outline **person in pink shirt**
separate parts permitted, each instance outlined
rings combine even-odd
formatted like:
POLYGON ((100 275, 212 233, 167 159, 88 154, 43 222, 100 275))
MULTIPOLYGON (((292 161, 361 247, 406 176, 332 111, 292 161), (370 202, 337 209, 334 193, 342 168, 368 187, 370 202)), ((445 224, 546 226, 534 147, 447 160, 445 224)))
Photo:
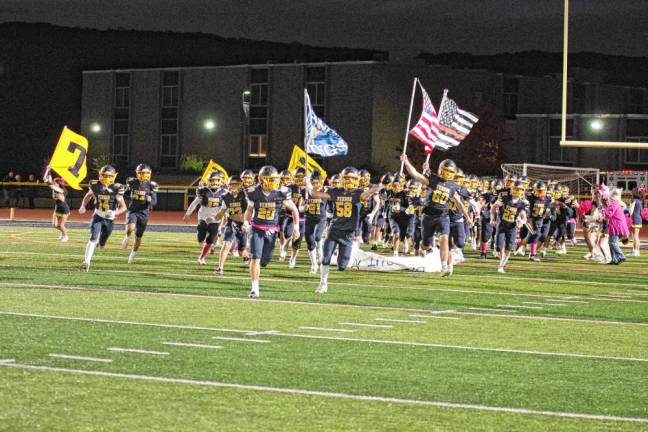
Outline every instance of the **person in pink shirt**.
POLYGON ((611 264, 619 264, 625 260, 625 257, 619 246, 619 239, 622 237, 626 237, 630 234, 626 220, 623 207, 621 204, 621 189, 613 188, 610 193, 607 202, 607 207, 603 211, 603 215, 609 222, 609 241, 612 258, 611 264))

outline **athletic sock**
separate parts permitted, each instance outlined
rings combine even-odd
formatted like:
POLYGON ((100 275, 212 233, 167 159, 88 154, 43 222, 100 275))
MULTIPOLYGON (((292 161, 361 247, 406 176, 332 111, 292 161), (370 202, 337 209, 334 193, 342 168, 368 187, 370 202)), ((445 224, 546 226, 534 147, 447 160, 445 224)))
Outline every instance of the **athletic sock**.
POLYGON ((323 263, 320 267, 320 283, 327 283, 327 280, 329 272, 329 265, 324 265, 323 263))
POLYGON ((488 243, 486 242, 482 242, 481 245, 481 249, 480 249, 482 253, 487 253, 488 249, 488 243))
POLYGON ((257 280, 252 280, 251 283, 251 290, 256 293, 260 292, 259 291, 259 281, 257 280))
POLYGON ((538 245, 537 243, 534 243, 530 244, 530 256, 535 256, 537 251, 537 247, 538 245))
POLYGON ((308 251, 308 252, 312 267, 316 267, 317 265, 317 250, 315 249, 311 250, 308 251))
POLYGON ((88 241, 86 248, 85 254, 84 261, 85 262, 89 264, 91 261, 97 243, 93 241, 88 241))
POLYGON ((205 258, 209 253, 212 245, 207 243, 205 243, 202 248, 202 250, 200 256, 201 259, 205 258))

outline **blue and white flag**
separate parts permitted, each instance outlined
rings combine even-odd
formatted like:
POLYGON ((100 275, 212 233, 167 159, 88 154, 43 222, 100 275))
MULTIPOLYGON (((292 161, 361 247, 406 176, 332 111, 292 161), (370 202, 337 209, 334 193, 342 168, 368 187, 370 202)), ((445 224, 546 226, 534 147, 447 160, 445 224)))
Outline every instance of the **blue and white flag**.
POLYGON ((315 113, 312 107, 309 96, 306 89, 304 94, 305 116, 305 131, 304 146, 307 153, 318 155, 323 157, 340 156, 346 156, 348 151, 348 146, 346 142, 340 135, 321 120, 315 113))

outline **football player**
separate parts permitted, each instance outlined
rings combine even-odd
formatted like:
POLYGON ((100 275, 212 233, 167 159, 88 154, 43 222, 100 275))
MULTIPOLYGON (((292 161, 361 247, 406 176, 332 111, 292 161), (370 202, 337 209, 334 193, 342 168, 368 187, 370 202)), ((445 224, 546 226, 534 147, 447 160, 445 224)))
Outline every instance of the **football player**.
POLYGON ((389 220, 393 237, 393 255, 398 256, 399 252, 400 242, 404 242, 404 253, 408 255, 410 243, 414 235, 414 231, 416 226, 416 208, 420 205, 418 197, 410 195, 410 190, 405 188, 406 184, 404 175, 397 174, 392 183, 392 192, 389 201, 391 211, 389 220))
POLYGON ((565 242, 570 235, 572 239, 574 238, 572 230, 571 235, 568 228, 569 220, 575 217, 576 213, 576 208, 574 204, 575 200, 569 193, 569 187, 565 185, 558 186, 558 198, 554 200, 556 207, 556 228, 555 239, 558 244, 558 249, 557 254, 562 255, 567 254, 565 242))
MULTIPOLYGON (((280 227, 279 236, 279 243, 280 247, 279 260, 284 261, 287 254, 287 247, 292 235, 292 219, 290 218, 290 214, 286 208, 281 208, 279 216, 279 223, 280 227)), ((280 171, 280 188, 286 191, 290 194, 289 188, 293 185, 292 173, 287 169, 280 171)))
MULTIPOLYGON (((448 266, 450 262, 449 241, 450 228, 449 211, 450 201, 454 202, 456 206, 471 226, 472 220, 462 202, 458 191, 459 187, 452 181, 457 169, 456 164, 450 159, 443 160, 439 165, 437 175, 431 172, 426 176, 420 173, 416 169, 409 161, 407 155, 402 155, 401 160, 411 177, 427 187, 427 195, 424 204, 422 223, 423 233, 422 243, 425 250, 429 250, 433 245, 434 234, 438 233, 442 269, 441 270, 441 277, 452 275, 453 268, 448 266)), ((423 168, 424 173, 428 168, 426 163, 423 168)))
MULTIPOLYGON (((322 235, 326 222, 326 210, 328 201, 320 198, 315 198, 307 192, 306 197, 305 224, 305 235, 311 266, 310 273, 313 274, 317 273, 320 259, 318 256, 320 249, 320 244, 322 235)), ((324 182, 320 171, 315 171, 311 176, 311 183, 314 191, 322 191, 327 192, 323 185, 324 182)))
MULTIPOLYGON (((273 166, 265 165, 259 172, 259 186, 254 186, 247 191, 248 205, 244 216, 242 229, 245 233, 250 232, 251 256, 250 268, 251 284, 251 290, 248 297, 257 299, 260 295, 259 280, 261 267, 265 267, 271 261, 279 227, 279 213, 282 205, 290 212, 294 220, 299 220, 299 212, 287 193, 280 190, 280 177, 278 171, 273 166)), ((299 224, 293 224, 293 238, 299 237, 299 224)))
POLYGON ((503 273, 506 264, 516 243, 516 239, 517 229, 526 223, 526 219, 528 203, 524 198, 526 191, 522 182, 517 180, 509 190, 509 195, 505 196, 494 203, 491 209, 491 223, 497 219, 497 213, 500 217, 497 225, 496 238, 496 247, 500 257, 499 261, 498 272, 503 273))
POLYGON ((123 186, 115 182, 117 174, 116 169, 109 165, 105 165, 99 171, 99 179, 91 181, 89 189, 83 198, 79 210, 80 215, 86 213, 86 206, 90 200, 94 200, 95 204, 95 208, 93 216, 90 223, 90 238, 86 246, 84 260, 81 265, 81 271, 89 271, 92 257, 97 244, 103 249, 113 229, 113 222, 116 217, 125 212, 127 208, 123 196, 124 189, 123 186))
POLYGON ((328 291, 328 276, 331 259, 336 248, 338 249, 337 264, 339 270, 345 270, 351 258, 352 249, 360 221, 361 208, 363 199, 367 199, 380 189, 381 185, 374 185, 365 190, 359 187, 360 176, 355 168, 347 167, 341 172, 342 182, 342 188, 329 188, 326 192, 315 190, 311 182, 307 183, 308 192, 314 198, 329 200, 333 206, 333 215, 326 240, 324 240, 322 261, 320 268, 320 284, 316 291, 317 294, 322 294, 328 291))
POLYGON ((241 181, 244 189, 246 189, 252 187, 255 183, 255 179, 256 177, 253 171, 249 169, 245 169, 241 174, 241 181))
POLYGON ((293 184, 289 187, 289 191, 292 200, 299 212, 299 220, 294 220, 290 216, 290 228, 288 232, 292 232, 292 226, 297 224, 299 229, 300 234, 298 238, 293 238, 291 255, 288 266, 290 268, 295 268, 297 258, 301 245, 305 230, 305 213, 306 209, 305 204, 306 195, 305 180, 306 171, 303 167, 298 167, 293 174, 293 184))
POLYGON ((55 205, 52 217, 52 224, 60 233, 59 240, 62 242, 66 242, 69 240, 65 224, 71 212, 66 200, 67 196, 66 184, 64 179, 59 177, 52 179, 50 172, 52 168, 48 166, 44 174, 43 179, 48 185, 52 192, 52 197, 55 205))
MULTIPOLYGON (((449 201, 450 234, 449 238, 450 242, 449 247, 451 252, 449 256, 449 261, 448 265, 451 273, 453 268, 454 256, 453 251, 458 255, 463 256, 463 250, 468 232, 467 231, 467 224, 461 212, 457 208, 454 201, 449 201)), ((469 203, 471 199, 471 194, 465 186, 465 175, 462 169, 458 167, 453 181, 458 187, 458 193, 462 203, 468 212, 472 206, 469 203)))
POLYGON ((248 203, 247 197, 245 193, 242 189, 242 182, 239 176, 233 176, 229 178, 228 187, 228 191, 222 195, 222 206, 215 219, 221 221, 225 215, 227 219, 223 236, 223 243, 219 255, 219 263, 214 273, 216 275, 222 275, 224 271, 224 265, 234 242, 236 242, 238 252, 243 258, 244 262, 250 261, 246 250, 247 236, 242 229, 244 220, 243 219, 248 203))
POLYGON ((183 218, 183 222, 187 223, 193 212, 200 206, 198 213, 197 238, 198 242, 201 246, 201 251, 198 258, 198 263, 204 266, 206 257, 209 253, 218 236, 220 220, 215 217, 220 210, 222 203, 222 196, 224 192, 222 185, 224 178, 223 173, 219 171, 214 171, 209 175, 207 185, 197 189, 195 198, 188 208, 183 218))
POLYGON ((547 184, 543 181, 537 181, 533 186, 533 194, 529 198, 529 216, 530 222, 527 224, 529 233, 528 242, 530 249, 530 255, 529 260, 534 261, 541 261, 537 256, 538 242, 544 240, 543 235, 543 228, 545 224, 545 217, 552 201, 551 197, 547 195, 547 184))
POLYGON ((128 210, 126 214, 125 236, 122 242, 122 248, 127 249, 131 234, 135 231, 135 240, 128 259, 129 264, 134 263, 136 254, 141 244, 142 238, 147 226, 149 212, 157 203, 158 184, 151 180, 152 171, 149 165, 143 163, 136 166, 136 178, 127 178, 124 196, 128 210))

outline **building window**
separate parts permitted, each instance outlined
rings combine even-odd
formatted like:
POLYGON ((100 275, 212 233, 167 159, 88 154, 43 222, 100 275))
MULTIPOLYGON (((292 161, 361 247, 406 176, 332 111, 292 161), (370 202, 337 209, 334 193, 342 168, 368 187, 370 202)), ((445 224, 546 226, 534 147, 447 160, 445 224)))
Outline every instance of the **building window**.
POLYGON ((130 84, 131 78, 130 73, 115 73, 115 83, 114 94, 112 128, 112 148, 111 155, 113 162, 119 166, 124 166, 128 165, 130 152, 129 139, 130 107, 130 84))
MULTIPOLYGON (((627 119, 626 122, 626 142, 648 143, 648 120, 627 119)), ((625 155, 624 159, 626 164, 648 164, 648 150, 644 149, 625 149, 625 155)))
POLYGON ((586 100, 587 102, 587 84, 573 82, 571 83, 572 97, 571 112, 576 113, 586 113, 587 111, 586 100))
POLYGON ((503 84, 503 112, 505 116, 510 119, 514 119, 518 112, 519 84, 519 79, 516 77, 504 77, 503 84))
POLYGON ((306 87, 314 111, 321 119, 326 119, 326 67, 308 67, 306 70, 306 87))
MULTIPOLYGON (((574 149, 570 148, 564 148, 560 146, 561 136, 561 119, 549 119, 549 131, 547 155, 547 161, 551 163, 555 163, 572 164, 574 161, 574 149)), ((566 132, 566 140, 573 140, 574 136, 574 123, 573 119, 567 119, 566 132)))
POLYGON ((180 75, 179 71, 163 71, 162 76, 160 122, 160 152, 159 166, 162 168, 177 168, 178 160, 179 147, 178 143, 179 125, 179 115, 180 75))
MULTIPOLYGON (((248 158, 253 159, 263 159, 267 158, 268 142, 269 97, 269 78, 268 69, 252 69, 250 75, 251 83, 250 88, 251 92, 250 99, 249 124, 248 151, 248 158)), ((254 165, 254 161, 250 164, 254 165)))
POLYGON ((644 114, 644 89, 630 89, 629 113, 634 114, 644 114))

